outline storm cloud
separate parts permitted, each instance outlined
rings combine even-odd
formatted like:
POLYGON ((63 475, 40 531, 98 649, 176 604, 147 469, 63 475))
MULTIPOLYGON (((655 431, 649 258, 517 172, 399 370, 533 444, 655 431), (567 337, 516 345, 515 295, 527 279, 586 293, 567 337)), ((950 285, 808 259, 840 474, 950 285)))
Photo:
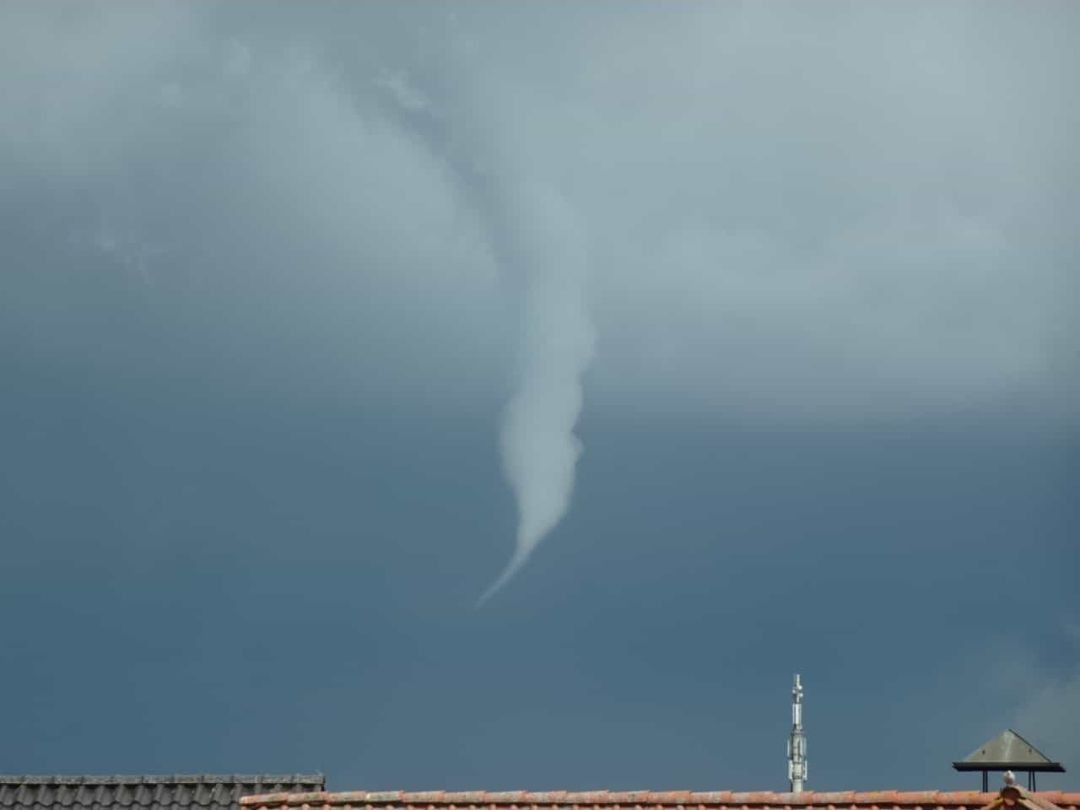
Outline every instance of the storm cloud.
POLYGON ((111 280, 42 283, 42 267, 8 266, 8 301, 22 300, 9 339, 24 345, 45 331, 51 351, 77 357, 89 351, 76 324, 112 315, 123 286, 141 287, 139 308, 169 307, 172 327, 160 350, 175 353, 178 341, 218 366, 219 377, 251 381, 264 392, 386 399, 409 407, 489 411, 508 399, 501 446, 524 521, 516 549, 520 559, 567 509, 579 445, 572 431, 582 406, 624 416, 652 412, 786 422, 853 422, 1001 410, 1053 421, 1070 418, 1076 394, 1074 300, 1078 159, 1071 145, 1080 126, 1068 79, 1078 71, 1071 6, 1040 14, 1017 6, 690 5, 662 9, 645 3, 554 10, 538 5, 267 7, 256 17, 222 6, 5 5, 2 79, 4 204, 65 255, 49 273, 62 276, 88 261, 111 280))
POLYGON ((4 449, 5 667, 14 679, 7 761, 38 770, 216 770, 336 766, 334 784, 511 787, 651 779, 705 787, 781 787, 790 672, 807 675, 815 787, 927 786, 954 777, 947 764, 1010 723, 1075 769, 1076 671, 1077 271, 1080 198, 1080 7, 1073 3, 328 3, 3 3, 0 7, 0 425, 4 449), (527 557, 532 561, 492 610, 469 611, 477 594, 527 557), (318 669, 281 641, 287 635, 327 653, 318 669), (971 608, 974 592, 993 593, 1006 610, 971 608), (891 733, 867 747, 867 717, 891 733))
MULTIPOLYGON (((26 189, 78 202, 55 234, 103 253, 129 281, 217 299, 257 301, 269 333, 281 308, 303 307, 276 360, 317 385, 354 385, 368 344, 392 345, 393 363, 376 371, 380 386, 421 388, 430 396, 468 403, 476 390, 501 398, 512 377, 516 281, 499 275, 495 237, 444 159, 465 149, 475 164, 466 184, 516 175, 542 178, 564 200, 593 251, 589 290, 600 341, 587 399, 603 409, 754 413, 795 420, 936 411, 1021 400, 1040 413, 1058 412, 1075 390, 1072 359, 1076 192, 1078 115, 1068 79, 1077 73, 1070 5, 1037 14, 1019 5, 827 6, 709 4, 593 6, 557 13, 540 6, 324 7, 316 13, 272 7, 256 19, 224 6, 50 7, 5 5, 2 142, 7 204, 26 189), (396 81, 437 110, 442 144, 418 135, 387 104, 386 84, 396 81)), ((33 268, 8 268, 7 283, 18 291, 33 268)))

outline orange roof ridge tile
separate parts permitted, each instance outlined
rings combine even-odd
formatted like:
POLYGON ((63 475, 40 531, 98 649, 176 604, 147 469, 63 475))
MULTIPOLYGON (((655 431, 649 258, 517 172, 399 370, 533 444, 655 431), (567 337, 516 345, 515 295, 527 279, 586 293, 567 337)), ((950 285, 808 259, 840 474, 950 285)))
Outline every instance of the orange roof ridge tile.
MULTIPOLYGON (((827 806, 863 808, 916 807, 970 808, 976 810, 990 803, 998 796, 997 792, 924 790, 920 791, 808 791, 798 794, 769 791, 655 791, 649 790, 615 791, 606 790, 572 791, 561 790, 547 791, 361 791, 340 792, 277 793, 247 796, 240 799, 241 806, 255 808, 293 807, 307 805, 316 808, 347 805, 354 806, 432 806, 525 805, 566 808, 585 805, 652 805, 661 806, 700 805, 710 807, 807 807, 827 806)), ((1040 791, 1034 795, 1060 807, 1080 809, 1080 792, 1040 791)))

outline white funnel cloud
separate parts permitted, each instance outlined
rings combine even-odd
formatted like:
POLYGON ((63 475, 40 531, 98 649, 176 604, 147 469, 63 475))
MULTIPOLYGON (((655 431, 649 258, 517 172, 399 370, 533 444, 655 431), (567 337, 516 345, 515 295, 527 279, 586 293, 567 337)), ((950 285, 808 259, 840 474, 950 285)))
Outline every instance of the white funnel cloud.
POLYGON ((505 410, 499 436, 504 470, 516 498, 519 518, 515 549, 508 565, 480 597, 478 607, 496 593, 519 571, 539 543, 567 513, 573 489, 576 464, 583 447, 574 430, 583 406, 583 376, 593 358, 594 330, 586 304, 588 261, 586 246, 575 217, 564 199, 549 187, 530 185, 520 194, 514 257, 526 271, 522 329, 521 372, 516 390, 505 410))
POLYGON ((566 514, 573 492, 575 468, 583 446, 573 432, 583 406, 582 379, 594 355, 594 329, 586 302, 589 264, 587 246, 579 218, 562 194, 550 183, 520 169, 520 161, 513 158, 521 149, 503 143, 496 146, 459 122, 481 120, 483 115, 455 117, 438 110, 426 94, 414 87, 405 74, 382 74, 374 83, 393 103, 399 122, 442 158, 488 227, 493 253, 514 289, 522 290, 520 368, 516 389, 505 410, 500 431, 500 446, 504 470, 515 496, 519 519, 515 547, 510 563, 478 599, 479 607, 514 577, 540 542, 566 514))

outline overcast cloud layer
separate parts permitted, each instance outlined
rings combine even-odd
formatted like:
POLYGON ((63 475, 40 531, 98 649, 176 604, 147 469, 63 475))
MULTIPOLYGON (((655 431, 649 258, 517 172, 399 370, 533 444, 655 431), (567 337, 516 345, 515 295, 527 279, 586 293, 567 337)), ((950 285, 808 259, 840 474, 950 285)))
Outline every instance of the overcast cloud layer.
MULTIPOLYGON (((564 742, 565 722, 609 710, 592 728, 614 741, 628 728, 667 729, 675 775, 711 769, 714 728, 685 719, 722 694, 732 727, 747 728, 762 661, 790 676, 781 603, 813 573, 830 583, 801 616, 799 659, 844 671, 851 638, 885 656, 884 639, 927 633, 943 686, 913 656, 882 707, 867 670, 858 696, 842 671, 808 693, 855 719, 879 708, 896 722, 946 706, 965 716, 939 745, 961 754, 1007 721, 1030 731, 1058 758, 1080 766, 1075 632, 1075 448, 1078 401, 1077 261, 1080 256, 1080 5, 1073 3, 313 3, 2 3, 0 15, 0 357, 10 389, 1 426, 20 454, 0 492, 12 532, 11 566, 71 561, 74 593, 84 566, 192 553, 202 573, 221 555, 229 585, 262 607, 213 602, 240 691, 251 663, 225 631, 315 625, 392 652, 377 661, 413 660, 408 675, 355 662, 377 704, 337 730, 346 741, 363 725, 375 782, 409 764, 415 741, 396 726, 396 713, 426 707, 460 729, 478 705, 498 716, 473 734, 477 759, 446 760, 435 736, 422 773, 463 778, 510 757, 501 741, 517 712, 551 728, 531 742, 572 776, 583 758, 564 742), (513 527, 500 509, 496 449, 518 499, 517 565, 572 506, 585 516, 543 563, 505 628, 490 613, 450 628, 418 619, 473 600, 511 551, 513 527), (586 650, 574 667, 505 675, 494 687, 482 675, 492 637, 518 652, 586 650), (972 572, 1017 585, 999 619, 949 600, 972 572), (641 639, 693 661, 672 674, 651 658, 644 680, 608 683, 612 656, 626 673, 642 666, 641 639), (268 579, 305 591, 278 614, 243 576, 263 562, 268 579), (305 579, 290 556, 297 534, 331 561, 305 579), (854 589, 883 631, 866 638, 838 596, 854 589), (664 604, 631 603, 603 584, 611 569, 664 604), (922 587, 908 626, 878 594, 922 587), (586 503, 571 495, 593 452, 581 416, 600 446, 586 503), (333 575, 360 602, 336 603, 319 589, 333 575), (952 637, 974 628, 977 653, 958 655, 952 637), (1031 626, 1010 610, 1027 607, 1046 637, 1017 639, 1031 626), (702 621, 725 643, 699 651, 702 621), (523 698, 530 685, 567 715, 523 698), (535 617, 567 595, 570 614, 535 617), (430 671, 459 688, 447 699, 430 671), (973 682, 967 708, 951 704, 973 682)), ((303 694, 328 717, 357 696, 356 684, 326 681, 303 694)), ((51 629, 73 626, 49 613, 52 590, 0 593, 51 629)), ((612 745, 608 772, 635 774, 654 754, 612 745)), ((63 711, 82 681, 38 694, 40 716, 63 711)), ((108 630, 138 612, 95 591, 108 630)), ((148 666, 163 682, 185 673, 151 643, 148 666)), ((168 559, 176 603, 207 612, 168 559)), ((307 705, 295 704, 294 752, 306 753, 307 705)), ((25 622, 5 630, 50 662, 25 622)), ((29 692, 63 668, 19 670, 29 692)), ((893 742, 900 763, 923 732, 910 728, 893 742)), ((222 757, 251 743, 239 732, 217 739, 222 757)), ((874 775, 856 753, 834 773, 874 775)), ((837 722, 826 743, 847 750, 837 722)), ((169 611, 178 638, 191 628, 169 611)))
MULTIPOLYGON (((822 5, 684 4, 669 10, 631 2, 552 11, 540 6, 282 7, 253 15, 232 7, 4 5, 2 171, 8 198, 31 188, 69 206, 64 221, 35 222, 61 242, 103 254, 101 274, 116 273, 148 298, 175 296, 256 310, 244 333, 224 335, 243 364, 277 366, 252 373, 357 391, 357 379, 454 401, 475 401, 475 390, 507 395, 516 338, 513 253, 500 273, 496 260, 515 234, 491 230, 489 186, 517 176, 540 178, 562 195, 593 255, 589 294, 600 342, 586 398, 610 410, 668 409, 831 420, 1022 404, 1044 416, 1065 414, 1074 401, 1076 212, 1078 206, 1076 9, 1070 5, 822 5)), ((84 351, 68 320, 47 326, 37 319, 32 328, 51 328, 59 351, 84 351)), ((24 294, 34 268, 8 268, 9 290, 24 294)))

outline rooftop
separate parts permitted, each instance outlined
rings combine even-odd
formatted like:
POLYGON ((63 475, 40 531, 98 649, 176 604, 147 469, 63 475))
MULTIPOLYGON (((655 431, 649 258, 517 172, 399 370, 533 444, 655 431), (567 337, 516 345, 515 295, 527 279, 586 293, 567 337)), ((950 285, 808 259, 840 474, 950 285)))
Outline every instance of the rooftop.
MULTIPOLYGON (((338 807, 348 810, 440 810, 451 807, 461 810, 507 806, 530 809, 589 810, 602 806, 607 810, 676 807, 686 810, 741 810, 745 808, 825 808, 832 810, 850 808, 874 810, 973 810, 986 807, 1000 798, 999 794, 970 791, 938 791, 808 792, 797 793, 712 791, 600 791, 579 792, 557 791, 532 792, 526 791, 491 792, 485 791, 448 792, 359 791, 256 795, 241 799, 241 807, 265 810, 299 807, 309 810, 338 807)), ((1038 794, 1039 799, 1066 810, 1080 810, 1080 792, 1045 791, 1038 794)))
POLYGON ((123 808, 158 810, 179 810, 184 807, 211 810, 236 810, 240 797, 257 793, 274 793, 281 796, 300 791, 307 793, 325 790, 325 778, 322 774, 252 775, 174 775, 0 775, 0 807, 4 810, 83 810, 119 810, 123 808))

